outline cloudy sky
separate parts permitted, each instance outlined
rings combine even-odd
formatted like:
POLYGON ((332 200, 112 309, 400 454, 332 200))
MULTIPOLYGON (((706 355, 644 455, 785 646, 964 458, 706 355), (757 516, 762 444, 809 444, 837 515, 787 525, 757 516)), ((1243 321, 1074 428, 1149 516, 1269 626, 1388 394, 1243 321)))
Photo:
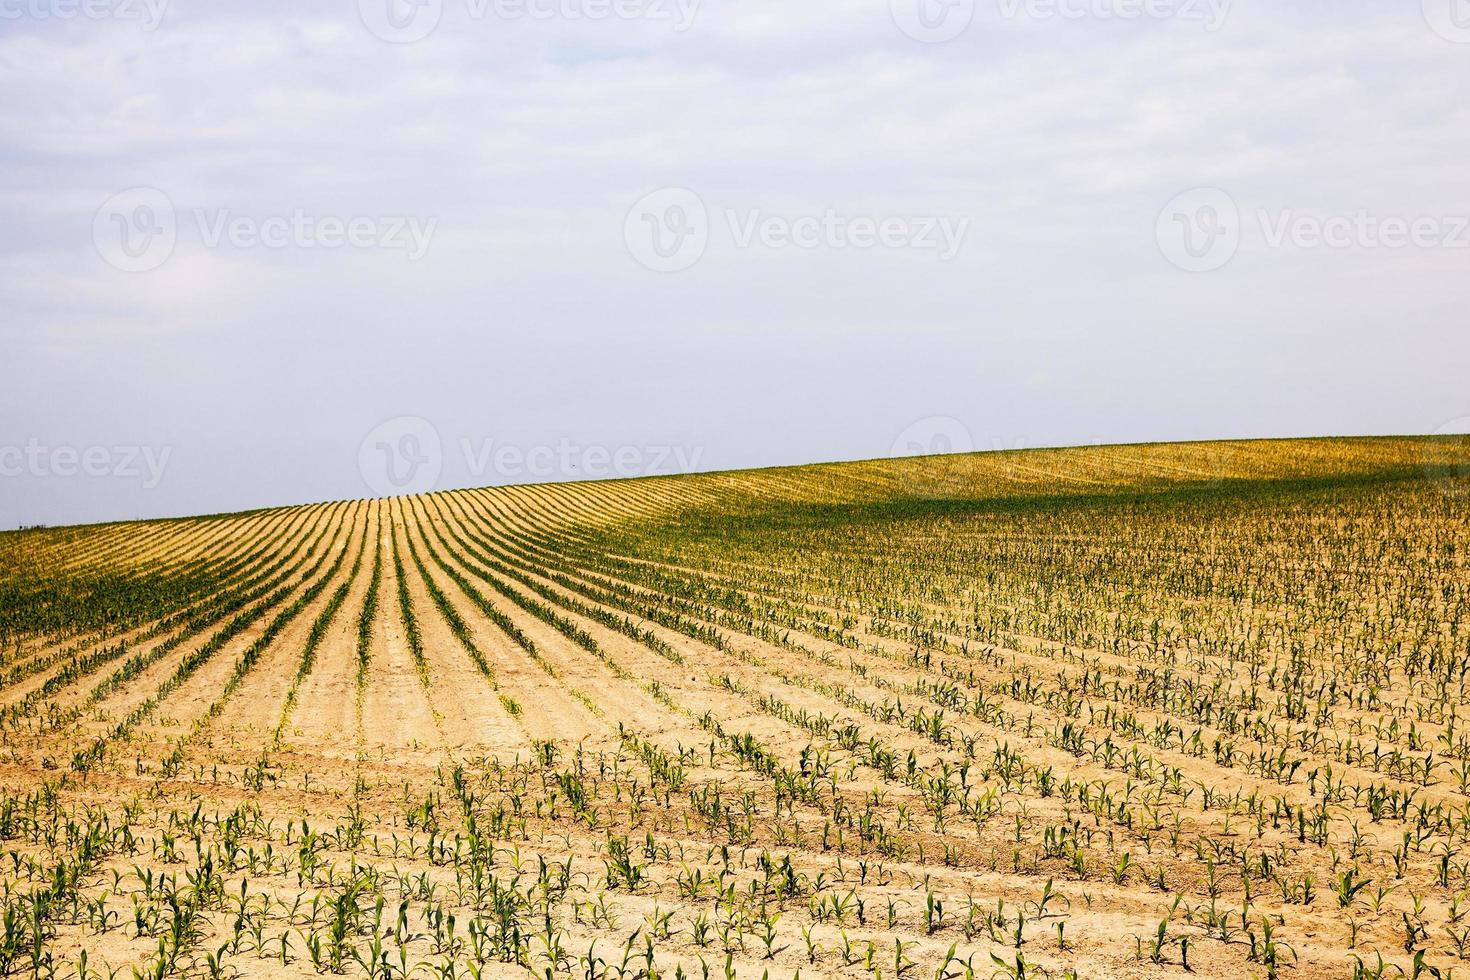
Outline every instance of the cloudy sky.
POLYGON ((1432 432, 1470 417, 1470 180, 1470 3, 1459 0, 697 0, 0 0, 0 350, 0 527, 182 514, 453 486, 874 457, 898 452, 1224 437, 1432 432))

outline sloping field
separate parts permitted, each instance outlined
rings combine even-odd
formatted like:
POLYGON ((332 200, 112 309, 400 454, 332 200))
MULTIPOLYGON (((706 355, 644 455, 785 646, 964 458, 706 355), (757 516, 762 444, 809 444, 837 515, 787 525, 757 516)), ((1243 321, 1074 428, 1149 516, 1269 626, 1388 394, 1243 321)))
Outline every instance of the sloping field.
POLYGON ((571 977, 604 980, 847 976, 917 980, 1058 976, 1344 977, 1470 974, 1470 738, 1465 717, 1470 655, 1470 452, 1454 441, 1368 439, 1111 447, 872 462, 609 483, 488 489, 197 518, 0 534, 0 899, 0 976, 571 977))

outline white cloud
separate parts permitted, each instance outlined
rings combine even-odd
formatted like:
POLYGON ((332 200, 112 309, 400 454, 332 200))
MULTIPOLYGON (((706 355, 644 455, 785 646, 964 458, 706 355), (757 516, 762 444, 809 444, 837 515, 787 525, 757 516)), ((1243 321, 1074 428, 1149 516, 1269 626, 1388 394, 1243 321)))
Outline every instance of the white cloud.
MULTIPOLYGON (((790 419, 844 417, 842 426, 783 441, 799 459, 870 454, 910 419, 886 417, 850 378, 886 375, 883 413, 999 415, 1024 400, 1031 442, 1239 433, 1242 399, 1260 398, 1280 371, 1212 360, 1220 330, 1283 340, 1299 390, 1279 411, 1279 432, 1311 429, 1340 390, 1381 373, 1384 325, 1406 330, 1425 376, 1407 400, 1356 405, 1350 423, 1364 429, 1432 429, 1438 418, 1469 413, 1456 372, 1470 341, 1442 321, 1469 298, 1457 255, 1265 252, 1251 236, 1226 270, 1196 278, 1168 266, 1153 239, 1157 209, 1185 188, 1226 187, 1243 207, 1445 215, 1470 211, 1460 166, 1470 148, 1469 112, 1455 97, 1465 54, 1404 12, 1356 2, 1303 7, 1237 2, 1219 33, 1184 24, 1003 21, 986 2, 968 32, 945 45, 921 45, 901 35, 883 2, 706 1, 687 33, 649 22, 470 21, 455 2, 432 37, 404 46, 377 41, 346 3, 338 19, 293 5, 175 7, 155 33, 124 24, 24 24, 0 38, 0 252, 0 332, 31 371, 0 396, 0 413, 24 423, 71 368, 58 350, 90 335, 97 351, 80 396, 125 425, 130 409, 109 396, 123 370, 167 403, 177 390, 169 345, 139 347, 140 338, 187 338, 219 352, 219 371, 241 390, 257 375, 308 400, 324 373, 397 363, 392 403, 474 415, 482 374, 511 404, 502 433, 547 417, 592 419, 635 441, 678 413, 730 437, 708 453, 711 466, 789 460, 762 455, 769 426, 740 423, 742 385, 752 376, 792 379, 763 393, 790 419), (717 236, 689 272, 660 277, 635 263, 621 238, 628 207, 663 185, 694 188, 713 212, 754 208, 788 217, 820 212, 970 216, 974 227, 959 257, 944 266, 912 253, 741 250, 717 236), (129 277, 102 264, 90 239, 93 213, 110 194, 139 184, 164 189, 182 214, 221 207, 256 220, 301 209, 339 217, 413 215, 439 221, 431 252, 419 263, 371 250, 319 253, 209 249, 187 234, 162 269, 129 277), (1123 385, 1189 394, 1168 432, 1107 429, 1106 390, 1123 385), (1198 336, 1189 384, 1160 377, 1147 352, 1178 349, 1198 336), (528 360, 560 363, 552 381, 524 382, 528 360), (1033 378, 1079 402, 1036 405, 1033 378), (1329 370, 1305 353, 1327 343, 1336 351, 1329 370), (608 372, 622 381, 614 396, 597 397, 608 372), (992 365, 979 385, 958 366, 992 365), (729 337, 749 339, 746 355, 723 347, 729 337), (936 375, 950 386, 936 407, 936 375)), ((383 385, 343 383, 336 411, 377 421, 383 385)), ((243 438, 282 426, 283 403, 234 413, 243 438)), ((199 510, 211 509, 208 459, 197 465, 199 510)))

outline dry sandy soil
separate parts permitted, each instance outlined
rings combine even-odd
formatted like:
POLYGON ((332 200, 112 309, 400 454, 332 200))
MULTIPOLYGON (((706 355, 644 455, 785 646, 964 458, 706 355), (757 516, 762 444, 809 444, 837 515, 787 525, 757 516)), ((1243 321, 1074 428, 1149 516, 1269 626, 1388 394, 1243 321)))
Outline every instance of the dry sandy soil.
POLYGON ((1445 441, 1376 439, 1099 448, 927 458, 609 483, 491 489, 190 519, 0 534, 0 887, 5 901, 0 976, 352 976, 811 977, 1302 977, 1450 975, 1470 953, 1470 738, 1462 730, 1470 652, 1470 506, 1464 445, 1445 441))

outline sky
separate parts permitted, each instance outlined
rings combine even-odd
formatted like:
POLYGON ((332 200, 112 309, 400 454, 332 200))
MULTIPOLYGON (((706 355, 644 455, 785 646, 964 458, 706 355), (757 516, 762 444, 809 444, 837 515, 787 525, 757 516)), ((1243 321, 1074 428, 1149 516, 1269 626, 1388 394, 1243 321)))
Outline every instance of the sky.
POLYGON ((0 0, 0 528, 190 514, 478 485, 637 475, 952 451, 1188 439, 1461 431, 1470 426, 1470 99, 1470 0, 487 0, 0 0))

